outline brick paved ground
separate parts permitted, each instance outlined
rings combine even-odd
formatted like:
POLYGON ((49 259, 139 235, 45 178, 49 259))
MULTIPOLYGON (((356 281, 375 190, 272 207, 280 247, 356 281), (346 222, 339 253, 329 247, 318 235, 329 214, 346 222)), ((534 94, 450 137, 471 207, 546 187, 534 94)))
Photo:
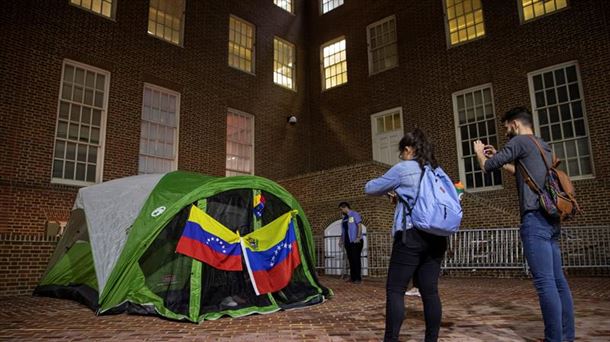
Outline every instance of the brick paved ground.
MULTIPOLYGON (((366 281, 360 285, 346 284, 335 278, 322 277, 322 282, 335 290, 335 297, 321 305, 284 312, 233 319, 227 318, 195 324, 169 321, 149 316, 118 315, 97 317, 88 309, 73 301, 31 297, 16 297, 0 299, 0 340, 27 341, 43 339, 69 341, 105 339, 164 341, 170 340, 257 341, 378 341, 384 331, 384 290, 382 281, 366 281)), ((442 278, 440 285, 444 308, 443 326, 441 333, 441 341, 531 341, 542 336, 543 328, 535 295, 530 280, 507 279, 442 278)), ((571 278, 570 283, 574 292, 578 340, 583 341, 610 341, 610 278, 571 278)), ((422 307, 418 298, 407 297, 407 318, 403 326, 401 340, 406 341, 420 341, 423 331, 422 307)))

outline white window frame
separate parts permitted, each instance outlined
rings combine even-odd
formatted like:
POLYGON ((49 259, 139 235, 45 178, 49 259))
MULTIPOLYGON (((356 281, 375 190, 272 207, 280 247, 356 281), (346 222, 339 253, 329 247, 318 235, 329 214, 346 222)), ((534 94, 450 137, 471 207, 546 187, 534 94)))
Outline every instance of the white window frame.
POLYGON ((571 8, 570 4, 570 0, 566 0, 566 6, 560 9, 557 9, 551 12, 549 12, 539 16, 535 16, 535 17, 531 19, 525 20, 524 15, 522 3, 522 0, 517 0, 517 6, 519 14, 520 24, 526 24, 548 16, 571 8))
MULTIPOLYGON (((502 185, 484 186, 480 187, 468 188, 467 186, 465 166, 463 162, 464 154, 461 145, 463 141, 463 137, 461 135, 459 121, 459 111, 457 105, 457 97, 462 95, 489 88, 490 92, 492 109, 494 114, 494 120, 496 127, 496 134, 499 144, 500 133, 499 135, 497 116, 495 107, 494 94, 492 83, 486 83, 458 91, 457 91, 452 94, 452 103, 456 140, 457 160, 460 180, 467 190, 472 193, 479 192, 483 192, 504 189, 503 185, 506 180, 505 177, 501 177, 502 185)), ((498 150, 500 146, 493 146, 498 150)))
MULTIPOLYGON (((319 0, 319 7, 320 15, 323 15, 332 11, 344 5, 345 1, 346 0, 339 0, 340 2, 338 5, 332 8, 325 12, 324 9, 324 1, 326 0, 319 0)), ((333 1, 335 0, 331 0, 329 1, 333 1)))
POLYGON ((398 29, 397 20, 395 15, 391 15, 387 17, 370 24, 366 27, 367 39, 368 60, 369 72, 369 76, 370 76, 395 68, 399 66, 398 38, 398 29), (371 44, 371 35, 370 30, 372 27, 376 27, 382 25, 386 22, 391 22, 389 21, 394 20, 394 30, 395 34, 394 41, 384 45, 376 47, 375 50, 382 49, 393 44, 397 45, 396 46, 396 64, 392 66, 388 67, 375 71, 373 71, 373 50, 371 44))
MULTIPOLYGON (((481 1, 482 21, 484 33, 483 35, 470 39, 465 40, 454 44, 451 43, 451 35, 448 15, 447 10, 447 0, 442 0, 443 11, 444 17, 444 21, 446 37, 447 49, 459 46, 485 38, 487 35, 487 28, 485 24, 485 14, 483 6, 482 0, 481 1)), ((459 29, 458 34, 459 36, 459 29)))
POLYGON ((274 0, 274 5, 293 15, 295 15, 295 10, 294 6, 295 4, 295 0, 274 0), (289 11, 278 3, 283 1, 285 1, 285 2, 290 4, 290 8, 291 10, 289 11))
MULTIPOLYGON (((147 26, 147 34, 152 37, 156 38, 167 43, 171 44, 175 46, 184 47, 184 33, 186 13, 186 0, 182 0, 182 14, 180 20, 179 43, 176 43, 172 41, 159 36, 155 33, 151 33, 148 29, 148 25, 150 21, 150 0, 149 1, 148 5, 147 26)), ((166 0, 159 0, 164 1, 166 0)))
MULTIPOLYGON (((165 93, 176 96, 176 133, 174 137, 174 151, 175 157, 173 161, 172 170, 170 171, 174 171, 178 169, 179 155, 180 117, 181 94, 173 90, 169 89, 153 84, 145 82, 143 86, 142 93, 143 97, 142 104, 142 110, 140 118, 140 124, 143 120, 144 100, 144 94, 147 88, 165 93)), ((141 155, 140 150, 138 152, 138 158, 141 155)), ((138 160, 138 174, 139 170, 140 165, 138 160)), ((141 135, 141 129, 140 132, 141 135)))
POLYGON ((571 66, 575 66, 576 73, 578 80, 578 85, 581 99, 582 113, 590 151, 591 169, 591 174, 583 175, 575 175, 577 176, 570 175, 570 179, 574 180, 595 179, 595 166, 593 146, 591 143, 591 132, 589 128, 585 99, 582 84, 582 80, 580 72, 580 67, 578 61, 573 60, 568 62, 558 64, 532 71, 527 74, 531 105, 534 122, 535 131, 539 135, 541 131, 539 121, 539 116, 535 101, 535 93, 533 81, 533 76, 558 69, 562 69, 571 66))
MULTIPOLYGON (((250 118, 252 121, 252 128, 251 143, 252 147, 251 164, 251 170, 250 175, 255 175, 255 147, 256 149, 255 142, 255 116, 251 114, 229 107, 227 110, 225 118, 227 117, 229 113, 232 113, 250 118)), ((228 169, 226 165, 226 156, 228 155, 228 151, 225 150, 225 176, 227 171, 231 171, 235 172, 242 173, 241 171, 233 170, 228 169)), ((225 148, 228 141, 228 135, 226 137, 227 129, 226 118, 225 121, 225 148)))
POLYGON ((274 75, 274 84, 279 86, 283 88, 291 90, 295 92, 297 91, 296 82, 297 78, 296 69, 297 65, 296 64, 296 45, 288 41, 277 36, 274 36, 274 65, 276 61, 275 50, 275 41, 276 39, 282 43, 292 47, 292 51, 294 59, 292 62, 293 65, 291 69, 292 69, 292 87, 289 87, 280 83, 275 82, 275 72, 276 74, 275 67, 273 71, 274 75))
POLYGON ((229 30, 227 38, 227 65, 232 68, 252 75, 256 75, 256 50, 257 28, 254 24, 230 13, 228 29, 229 30), (230 57, 231 55, 228 50, 228 46, 231 42, 230 35, 231 28, 230 23, 231 18, 235 19, 236 21, 245 23, 246 25, 250 25, 252 28, 252 49, 251 53, 252 57, 251 63, 252 69, 251 71, 245 70, 230 64, 230 57))
MULTIPOLYGON (((96 12, 91 9, 82 6, 82 0, 80 5, 74 3, 70 0, 68 0, 69 5, 70 5, 85 11, 113 21, 117 21, 115 19, 117 3, 118 0, 112 0, 111 5, 111 12, 110 16, 105 16, 104 14, 96 12)), ((102 7, 103 5, 103 0, 101 5, 102 7)))
POLYGON ((321 45, 320 50, 320 66, 322 86, 322 92, 326 91, 340 87, 348 84, 349 80, 348 68, 347 61, 348 61, 347 54, 347 40, 345 36, 340 36, 321 45), (329 88, 326 88, 326 79, 324 63, 324 48, 331 45, 332 45, 345 39, 345 54, 346 72, 347 80, 343 83, 333 86, 329 88))
MULTIPOLYGON (((403 111, 403 107, 399 106, 375 113, 370 116, 371 120, 371 131, 372 145, 374 144, 377 130, 378 126, 377 125, 377 118, 385 116, 392 113, 398 112, 399 114, 401 127, 402 131, 402 134, 404 137, 405 129, 403 111)), ((396 153, 397 155, 401 152, 397 150, 399 149, 397 145, 396 153)), ((374 153, 374 146, 371 146, 373 150, 372 152, 374 153)), ((373 156, 373 160, 377 161, 373 156)))
POLYGON ((91 71, 102 74, 104 74, 105 78, 103 108, 101 115, 100 123, 99 150, 97 155, 96 168, 96 173, 95 182, 79 181, 53 177, 53 166, 54 160, 51 161, 51 175, 50 182, 54 184, 60 184, 78 186, 87 186, 99 183, 103 180, 104 158, 106 145, 105 141, 108 111, 109 93, 111 72, 69 59, 64 59, 62 64, 59 89, 58 94, 56 114, 56 123, 55 132, 53 138, 53 148, 52 157, 54 157, 59 124, 60 107, 62 99, 61 97, 64 79, 64 75, 66 64, 68 64, 91 71))

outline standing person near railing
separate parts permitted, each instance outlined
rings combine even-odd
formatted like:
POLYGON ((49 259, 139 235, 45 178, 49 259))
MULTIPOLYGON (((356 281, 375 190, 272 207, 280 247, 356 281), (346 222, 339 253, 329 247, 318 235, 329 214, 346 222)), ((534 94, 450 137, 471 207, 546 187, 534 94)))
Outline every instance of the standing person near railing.
POLYGON ((405 291, 410 280, 417 272, 418 284, 423 303, 426 327, 425 342, 437 341, 440 328, 442 312, 441 303, 438 291, 438 280, 441 268, 441 263, 447 248, 447 238, 431 234, 414 228, 410 216, 406 215, 405 200, 413 207, 417 195, 424 166, 429 164, 433 169, 438 166, 433 152, 433 148, 422 131, 417 128, 404 136, 399 143, 399 156, 401 160, 382 176, 367 183, 365 187, 365 192, 370 195, 385 195, 394 192, 403 199, 396 204, 392 234, 394 238, 387 277, 386 290, 386 321, 384 341, 397 341, 405 315, 404 300, 405 291))
POLYGON ((527 185, 521 172, 515 174, 515 165, 519 162, 537 184, 544 184, 547 169, 534 139, 541 145, 547 155, 547 160, 552 160, 551 148, 547 143, 533 135, 532 115, 525 107, 517 107, 505 113, 501 120, 504 124, 509 142, 497 153, 493 146, 483 144, 480 140, 474 141, 474 149, 481 169, 488 172, 504 167, 509 173, 516 175, 521 217, 520 235, 523 245, 524 254, 531 270, 538 295, 545 327, 545 341, 573 341, 575 337, 573 302, 571 292, 563 272, 559 245, 560 229, 560 222, 549 219, 541 210, 537 194, 527 185))
POLYGON ((348 202, 341 202, 339 205, 342 215, 342 233, 339 242, 339 247, 345 247, 350 269, 350 277, 349 281, 356 284, 360 284, 362 280, 361 275, 361 253, 363 248, 362 231, 362 219, 359 213, 351 209, 348 202))

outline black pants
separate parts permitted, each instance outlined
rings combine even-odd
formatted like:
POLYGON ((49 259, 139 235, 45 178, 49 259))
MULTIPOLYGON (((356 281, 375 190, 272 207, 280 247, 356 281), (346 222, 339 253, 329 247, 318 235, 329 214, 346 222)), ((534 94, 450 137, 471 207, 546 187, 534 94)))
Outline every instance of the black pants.
POLYGON ((363 240, 357 243, 346 243, 345 246, 347 254, 349 264, 350 268, 350 277, 351 281, 361 281, 361 254, 363 247, 363 240))
POLYGON ((447 238, 429 234, 416 229, 410 229, 405 232, 406 236, 405 242, 401 241, 403 232, 397 232, 394 239, 387 279, 386 290, 386 324, 384 341, 398 341, 401 326, 405 317, 404 294, 410 280, 416 275, 419 289, 423 303, 426 328, 425 341, 437 341, 440 327, 442 312, 440 298, 438 292, 438 280, 440 273, 441 263, 447 248, 447 238))

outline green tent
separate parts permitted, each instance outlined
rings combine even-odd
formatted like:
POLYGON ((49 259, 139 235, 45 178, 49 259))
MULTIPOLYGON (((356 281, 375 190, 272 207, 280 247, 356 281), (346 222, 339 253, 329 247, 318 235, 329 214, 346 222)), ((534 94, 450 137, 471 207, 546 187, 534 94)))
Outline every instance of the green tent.
POLYGON ((46 271, 34 293, 39 295, 74 299, 92 308, 98 314, 120 313, 124 312, 157 315, 172 319, 196 322, 227 316, 238 317, 256 313, 270 313, 280 310, 320 303, 333 293, 318 282, 315 272, 315 254, 310 225, 299 204, 284 188, 267 179, 254 176, 215 177, 177 171, 169 173, 128 177, 86 187, 79 190, 71 216, 46 271), (197 206, 221 224, 243 236, 264 226, 291 210, 298 210, 294 221, 301 262, 294 270, 287 286, 279 291, 258 296, 253 289, 248 271, 223 271, 184 255, 175 252, 192 206, 197 206), (260 194, 266 200, 262 215, 253 214, 253 199, 260 194))

